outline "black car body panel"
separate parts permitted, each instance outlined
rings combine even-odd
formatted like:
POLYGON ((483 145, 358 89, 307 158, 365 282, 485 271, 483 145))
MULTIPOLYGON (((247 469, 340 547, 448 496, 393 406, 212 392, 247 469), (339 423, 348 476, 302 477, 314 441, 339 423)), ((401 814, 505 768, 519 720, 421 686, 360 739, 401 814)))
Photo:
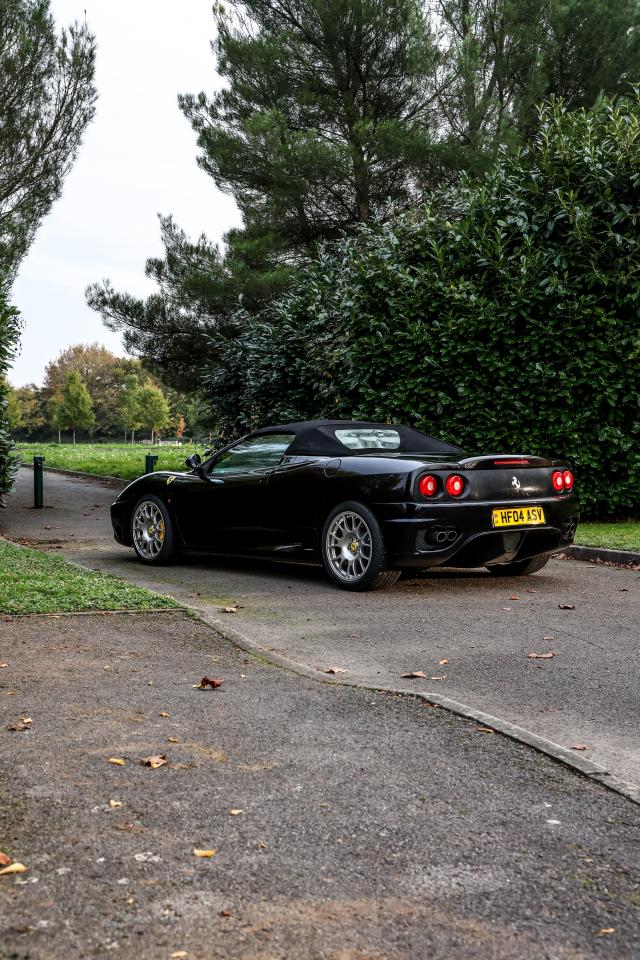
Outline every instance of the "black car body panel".
POLYGON ((439 566, 472 567, 523 560, 558 550, 572 541, 579 515, 579 501, 573 490, 554 491, 551 479, 553 472, 570 470, 567 462, 522 454, 499 454, 468 457, 458 448, 406 428, 356 422, 314 421, 262 429, 224 448, 190 472, 156 472, 135 480, 119 496, 111 509, 115 540, 131 547, 131 517, 136 502, 147 493, 160 498, 170 511, 180 544, 190 549, 237 555, 261 555, 319 562, 319 536, 328 513, 341 502, 357 501, 370 508, 380 523, 388 556, 395 568, 422 569, 439 566), (291 437, 291 442, 276 462, 234 473, 221 470, 223 454, 229 456, 244 443, 275 435, 291 437), (396 431, 401 438, 398 449, 350 449, 335 439, 336 429, 346 435, 351 430, 396 431), (493 511, 523 509, 534 506, 544 510, 544 523, 494 528, 493 511), (454 497, 445 491, 445 479, 452 474, 463 478, 464 492, 454 497), (435 478, 439 490, 431 497, 421 495, 418 481, 427 474, 435 478))

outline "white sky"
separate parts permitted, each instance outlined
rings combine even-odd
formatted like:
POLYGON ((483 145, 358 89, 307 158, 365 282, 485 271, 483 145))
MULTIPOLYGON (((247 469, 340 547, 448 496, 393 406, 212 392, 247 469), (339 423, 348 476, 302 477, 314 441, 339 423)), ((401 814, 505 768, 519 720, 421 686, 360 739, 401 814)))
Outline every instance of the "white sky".
POLYGON ((153 287, 144 275, 145 259, 162 253, 157 214, 173 214, 179 226, 195 237, 204 231, 214 242, 241 219, 232 199, 218 191, 211 179, 196 166, 197 149, 194 132, 176 105, 178 92, 212 92, 219 83, 210 46, 214 28, 210 0, 52 0, 52 8, 59 30, 85 15, 98 44, 97 73, 98 102, 96 118, 86 133, 79 156, 65 184, 64 193, 42 225, 14 286, 12 298, 25 320, 21 351, 8 378, 15 385, 41 381, 46 363, 68 345, 98 341, 122 355, 120 337, 111 333, 85 304, 84 291, 88 284, 108 277, 117 289, 143 295, 153 287))

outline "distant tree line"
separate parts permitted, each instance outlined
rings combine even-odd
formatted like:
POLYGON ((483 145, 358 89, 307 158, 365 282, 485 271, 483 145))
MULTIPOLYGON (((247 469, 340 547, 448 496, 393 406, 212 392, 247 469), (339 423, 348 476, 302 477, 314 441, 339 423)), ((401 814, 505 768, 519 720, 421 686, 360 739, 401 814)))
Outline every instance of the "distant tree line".
POLYGON ((76 439, 102 440, 115 439, 134 442, 139 431, 145 431, 152 441, 162 435, 178 438, 201 438, 211 431, 202 403, 174 390, 164 388, 144 371, 139 360, 116 356, 103 346, 96 344, 79 344, 68 348, 47 365, 43 385, 30 384, 17 388, 8 388, 7 416, 9 429, 16 440, 76 439))

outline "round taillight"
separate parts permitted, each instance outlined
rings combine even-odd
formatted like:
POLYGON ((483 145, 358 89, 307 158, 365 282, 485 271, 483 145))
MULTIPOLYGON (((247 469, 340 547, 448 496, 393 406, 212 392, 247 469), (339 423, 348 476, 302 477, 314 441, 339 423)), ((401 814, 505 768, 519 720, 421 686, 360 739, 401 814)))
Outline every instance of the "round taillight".
POLYGON ((445 486, 448 494, 452 496, 460 496, 464 489, 464 479, 458 475, 452 475, 447 478, 445 486))
POLYGON ((438 487, 438 483, 435 477, 431 475, 427 475, 420 478, 418 486, 420 492, 423 496, 430 497, 436 494, 438 487))
POLYGON ((553 487, 556 492, 562 492, 564 488, 564 473, 560 471, 554 471, 551 478, 553 487))
POLYGON ((571 490, 574 484, 574 478, 573 474, 570 470, 566 470, 563 475, 563 481, 564 485, 567 490, 571 490))

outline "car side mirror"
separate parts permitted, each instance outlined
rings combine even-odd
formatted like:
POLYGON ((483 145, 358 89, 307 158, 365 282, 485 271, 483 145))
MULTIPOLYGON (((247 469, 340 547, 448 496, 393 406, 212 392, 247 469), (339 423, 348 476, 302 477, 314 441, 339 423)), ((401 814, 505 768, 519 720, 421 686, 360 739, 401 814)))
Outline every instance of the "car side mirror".
POLYGON ((193 470, 197 470, 202 464, 202 459, 198 453, 194 453, 186 459, 186 466, 193 470))

